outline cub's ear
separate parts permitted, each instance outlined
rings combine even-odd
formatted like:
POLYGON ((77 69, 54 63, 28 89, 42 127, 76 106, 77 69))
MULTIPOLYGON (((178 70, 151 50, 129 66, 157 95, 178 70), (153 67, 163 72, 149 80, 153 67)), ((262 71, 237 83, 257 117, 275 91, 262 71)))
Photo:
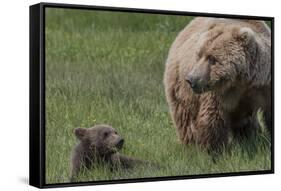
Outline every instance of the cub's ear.
POLYGON ((238 40, 242 42, 245 46, 246 45, 254 41, 255 39, 255 34, 253 30, 251 28, 247 27, 242 27, 244 28, 239 29, 237 36, 238 40))
POLYGON ((86 135, 87 129, 83 128, 78 127, 80 128, 75 128, 74 131, 75 136, 80 140, 82 140, 85 135, 86 135))

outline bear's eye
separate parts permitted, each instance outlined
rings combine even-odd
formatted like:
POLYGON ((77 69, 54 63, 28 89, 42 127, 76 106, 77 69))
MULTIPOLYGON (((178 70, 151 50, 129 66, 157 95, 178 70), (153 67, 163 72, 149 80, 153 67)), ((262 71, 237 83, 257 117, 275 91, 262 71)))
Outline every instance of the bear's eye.
POLYGON ((104 132, 103 136, 106 137, 110 134, 108 132, 104 132))
POLYGON ((211 65, 215 65, 217 61, 213 56, 209 56, 208 59, 209 64, 211 65))

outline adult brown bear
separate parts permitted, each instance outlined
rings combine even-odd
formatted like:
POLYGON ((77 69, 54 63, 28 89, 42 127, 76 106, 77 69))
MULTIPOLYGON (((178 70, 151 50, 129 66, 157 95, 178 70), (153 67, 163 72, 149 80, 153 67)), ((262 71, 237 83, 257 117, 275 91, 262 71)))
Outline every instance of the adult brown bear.
POLYGON ((256 115, 258 109, 260 108, 264 111, 266 124, 271 129, 271 31, 265 22, 256 20, 244 20, 209 18, 205 18, 197 17, 187 27, 182 30, 175 40, 170 49, 166 64, 164 80, 166 97, 170 108, 170 112, 180 141, 185 144, 195 143, 209 150, 217 150, 223 145, 227 144, 231 135, 242 138, 250 135, 258 126, 256 115))

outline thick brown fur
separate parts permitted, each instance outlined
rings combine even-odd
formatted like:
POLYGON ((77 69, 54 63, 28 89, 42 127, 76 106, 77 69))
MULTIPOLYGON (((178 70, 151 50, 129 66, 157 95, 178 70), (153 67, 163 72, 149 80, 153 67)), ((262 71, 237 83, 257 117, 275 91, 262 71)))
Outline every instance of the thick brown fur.
POLYGON ((271 129, 271 32, 267 25, 263 21, 208 18, 203 18, 197 17, 187 27, 182 30, 175 40, 170 49, 166 64, 164 79, 166 97, 170 108, 170 112, 180 141, 184 144, 195 143, 211 151, 218 150, 228 143, 230 139, 230 135, 240 138, 246 137, 252 134, 258 126, 256 115, 257 110, 261 108, 265 115, 266 125, 271 129))
POLYGON ((141 160, 130 157, 123 155, 118 152, 122 147, 124 142, 123 138, 117 133, 115 129, 108 125, 103 124, 97 125, 91 128, 77 128, 73 131, 75 135, 79 141, 79 142, 75 147, 72 153, 71 158, 71 176, 70 181, 75 181, 82 167, 89 169, 95 165, 106 165, 112 170, 119 168, 125 168, 123 169, 131 168, 139 164, 143 164, 147 162, 141 160))

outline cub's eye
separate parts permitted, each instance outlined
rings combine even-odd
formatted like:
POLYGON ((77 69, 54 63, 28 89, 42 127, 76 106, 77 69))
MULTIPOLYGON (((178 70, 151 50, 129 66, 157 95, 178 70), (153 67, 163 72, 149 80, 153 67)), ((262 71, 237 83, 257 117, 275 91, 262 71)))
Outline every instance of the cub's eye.
POLYGON ((117 135, 118 133, 115 131, 114 133, 117 135))
POLYGON ((215 65, 217 61, 213 56, 209 56, 208 59, 209 64, 211 65, 215 65))
POLYGON ((108 132, 104 132, 103 136, 106 137, 110 134, 108 132))

